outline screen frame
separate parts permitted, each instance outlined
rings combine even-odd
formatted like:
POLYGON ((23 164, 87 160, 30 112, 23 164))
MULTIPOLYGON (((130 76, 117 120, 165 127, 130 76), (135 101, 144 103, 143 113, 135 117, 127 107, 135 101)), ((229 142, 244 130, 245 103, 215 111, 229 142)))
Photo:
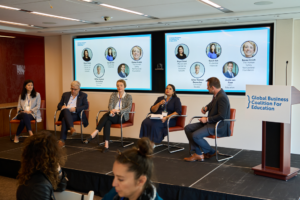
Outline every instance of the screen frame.
MULTIPOLYGON (((268 23, 266 24, 261 24, 241 25, 232 26, 214 27, 200 28, 194 29, 190 29, 182 30, 184 29, 167 31, 165 32, 165 36, 166 38, 166 34, 173 33, 185 33, 192 32, 209 31, 220 30, 239 29, 256 28, 269 27, 270 29, 269 42, 270 42, 269 51, 269 63, 269 71, 268 69, 269 74, 268 75, 269 85, 273 85, 273 58, 274 38, 274 23, 268 23)), ((207 92, 203 91, 176 91, 176 93, 181 94, 209 94, 207 90, 207 92)), ((226 94, 229 95, 245 96, 245 92, 234 92, 226 91, 226 94)), ((165 80, 167 80, 167 70, 165 70, 165 80)), ((165 59, 165 68, 167 68, 167 59, 165 59)), ((166 49, 166 45, 167 45, 165 40, 165 51, 166 49)), ((167 86, 167 83, 164 85, 167 86)))

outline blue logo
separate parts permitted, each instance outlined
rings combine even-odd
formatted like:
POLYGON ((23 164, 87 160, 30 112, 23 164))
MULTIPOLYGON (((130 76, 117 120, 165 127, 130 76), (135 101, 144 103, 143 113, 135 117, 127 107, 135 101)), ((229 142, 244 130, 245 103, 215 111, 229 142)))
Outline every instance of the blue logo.
POLYGON ((250 105, 250 99, 249 95, 247 95, 248 99, 248 105, 247 109, 249 109, 250 105))

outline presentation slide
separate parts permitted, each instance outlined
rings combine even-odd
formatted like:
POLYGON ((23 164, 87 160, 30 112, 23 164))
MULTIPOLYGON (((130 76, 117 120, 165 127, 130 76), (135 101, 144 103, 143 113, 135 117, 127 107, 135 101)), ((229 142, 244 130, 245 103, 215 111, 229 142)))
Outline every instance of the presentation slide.
POLYGON ((116 89, 116 81, 123 78, 127 84, 127 90, 152 90, 151 63, 151 34, 148 35, 117 36, 86 38, 74 38, 75 79, 81 83, 81 89, 91 89, 112 90, 116 89))
POLYGON ((216 77, 221 81, 221 86, 226 92, 245 93, 247 84, 256 85, 269 85, 269 71, 270 31, 270 27, 260 27, 256 28, 246 28, 190 32, 170 33, 165 33, 166 75, 166 84, 174 84, 177 91, 207 92, 207 84, 206 80, 211 77, 216 77))

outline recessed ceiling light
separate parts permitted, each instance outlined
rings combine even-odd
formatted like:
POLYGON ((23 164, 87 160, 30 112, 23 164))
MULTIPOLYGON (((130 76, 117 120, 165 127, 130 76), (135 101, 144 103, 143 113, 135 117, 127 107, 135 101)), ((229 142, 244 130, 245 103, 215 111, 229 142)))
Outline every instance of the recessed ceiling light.
POLYGON ((270 1, 258 1, 260 2, 256 2, 253 4, 258 5, 269 5, 274 3, 270 1))
POLYGON ((20 23, 14 22, 12 22, 0 20, 0 23, 4 23, 16 25, 25 26, 30 26, 32 25, 20 23))
POLYGON ((102 3, 99 5, 106 7, 114 9, 119 10, 126 12, 127 12, 139 15, 145 15, 142 13, 126 9, 120 7, 114 6, 107 4, 102 4, 102 3))
POLYGON ((7 6, 0 5, 0 8, 8 9, 13 10, 21 10, 21 9, 7 6))
POLYGON ((65 17, 54 15, 43 13, 33 11, 31 12, 30 13, 44 16, 58 18, 67 20, 76 21, 81 21, 78 19, 76 19, 65 17))
POLYGON ((9 38, 15 38, 15 36, 8 36, 0 35, 0 37, 9 38))
POLYGON ((217 8, 220 8, 221 6, 209 0, 201 0, 201 1, 210 5, 217 8))

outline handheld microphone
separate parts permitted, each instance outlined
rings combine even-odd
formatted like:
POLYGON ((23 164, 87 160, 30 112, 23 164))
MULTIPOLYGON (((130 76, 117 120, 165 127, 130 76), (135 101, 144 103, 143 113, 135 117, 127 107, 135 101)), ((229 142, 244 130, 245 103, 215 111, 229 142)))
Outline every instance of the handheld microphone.
MULTIPOLYGON (((164 100, 166 101, 167 97, 166 93, 164 96, 164 100)), ((163 107, 165 105, 163 104, 160 106, 163 107)))
POLYGON ((202 110, 205 111, 205 107, 202 107, 202 110))

